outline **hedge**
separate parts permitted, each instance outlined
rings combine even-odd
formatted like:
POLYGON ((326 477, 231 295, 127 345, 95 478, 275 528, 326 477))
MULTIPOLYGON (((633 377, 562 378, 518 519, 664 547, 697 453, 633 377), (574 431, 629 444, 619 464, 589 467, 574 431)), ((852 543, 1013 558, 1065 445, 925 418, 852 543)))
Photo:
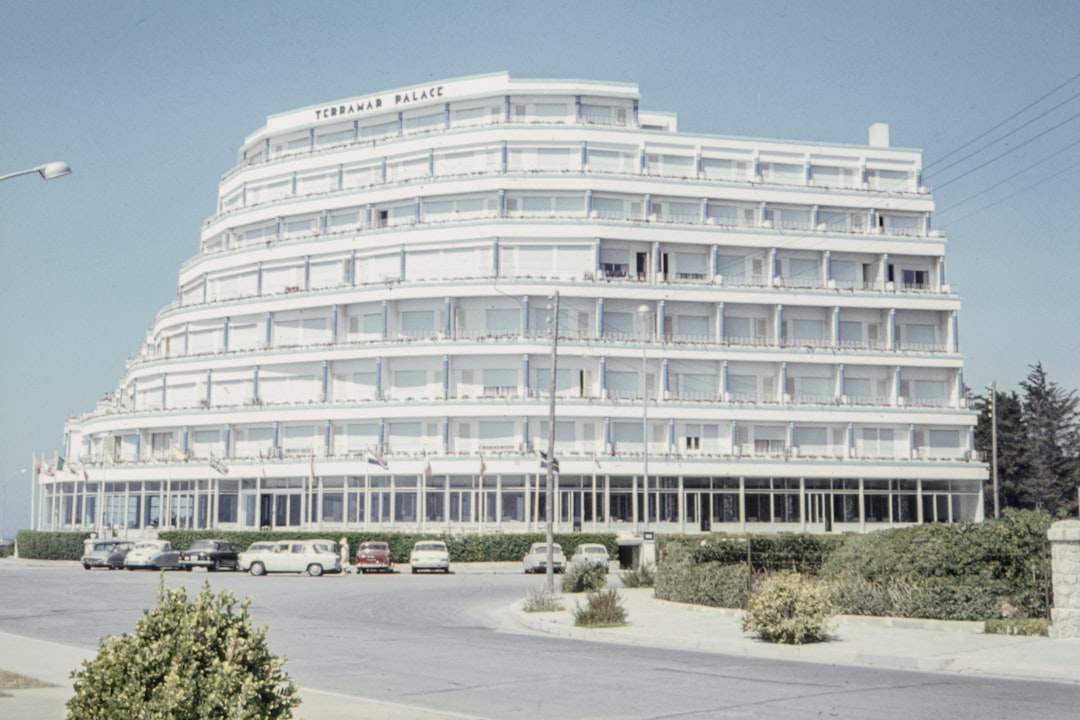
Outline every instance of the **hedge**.
MULTIPOLYGON (((543 533, 520 534, 478 534, 474 535, 339 531, 318 531, 298 532, 187 530, 170 530, 157 533, 160 539, 169 541, 180 551, 187 550, 196 539, 220 539, 228 541, 242 551, 255 542, 288 539, 329 539, 337 541, 342 537, 346 538, 352 555, 361 542, 371 540, 385 541, 389 544, 394 562, 407 563, 414 543, 421 540, 441 540, 447 543, 452 562, 520 562, 533 542, 542 542, 547 538, 543 533)), ((25 530, 19 532, 17 541, 20 557, 53 560, 78 560, 84 553, 83 540, 90 536, 88 532, 54 532, 25 530)), ((606 546, 610 555, 617 556, 618 548, 615 534, 555 534, 554 539, 569 557, 580 543, 598 543, 606 546)))

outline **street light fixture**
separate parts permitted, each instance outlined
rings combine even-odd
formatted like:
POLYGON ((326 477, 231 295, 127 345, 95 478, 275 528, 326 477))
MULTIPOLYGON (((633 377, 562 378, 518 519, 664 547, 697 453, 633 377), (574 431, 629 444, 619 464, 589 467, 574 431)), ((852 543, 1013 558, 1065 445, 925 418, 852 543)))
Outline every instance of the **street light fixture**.
POLYGON ((2 486, 0 486, 0 542, 4 540, 3 529, 3 521, 7 512, 6 491, 8 482, 17 475, 26 473, 26 468, 20 468, 12 473, 4 479, 2 486))
POLYGON ((0 181, 23 175, 32 174, 36 172, 40 174, 43 179, 48 180, 68 175, 72 172, 70 167, 66 162, 60 161, 53 161, 36 167, 7 174, 0 177, 0 181))
POLYGON ((648 343, 652 336, 652 332, 649 327, 651 308, 648 304, 642 303, 638 308, 638 313, 641 318, 645 331, 642 353, 643 419, 643 478, 644 500, 644 529, 648 531, 650 519, 649 496, 649 471, 648 408, 647 352, 648 343))

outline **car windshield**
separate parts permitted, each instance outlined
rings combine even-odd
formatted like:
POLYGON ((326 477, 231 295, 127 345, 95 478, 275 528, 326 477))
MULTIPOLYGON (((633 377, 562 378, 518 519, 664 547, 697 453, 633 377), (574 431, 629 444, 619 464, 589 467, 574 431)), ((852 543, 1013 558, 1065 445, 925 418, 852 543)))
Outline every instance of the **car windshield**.
POLYGON ((423 543, 417 545, 415 549, 421 551, 445 551, 445 546, 440 543, 423 543))
POLYGON ((154 542, 141 542, 136 545, 136 549, 159 549, 159 544, 154 542))
POLYGON ((106 551, 111 550, 118 545, 115 543, 97 543, 94 547, 94 551, 106 551))
POLYGON ((383 543, 363 543, 357 550, 379 551, 387 549, 387 544, 383 543))
POLYGON ((602 547, 588 547, 583 549, 585 553, 603 554, 606 555, 607 553, 606 549, 602 547))
POLYGON ((190 550, 194 551, 199 550, 212 550, 217 549, 217 543, 214 541, 199 540, 192 543, 190 550))
POLYGON ((248 547, 248 552, 268 550, 273 548, 273 543, 254 543, 248 547))
MULTIPOLYGON (((539 554, 547 554, 547 545, 542 545, 535 548, 535 552, 539 554)), ((557 544, 553 544, 553 552, 557 553, 561 553, 562 551, 561 547, 557 544)))

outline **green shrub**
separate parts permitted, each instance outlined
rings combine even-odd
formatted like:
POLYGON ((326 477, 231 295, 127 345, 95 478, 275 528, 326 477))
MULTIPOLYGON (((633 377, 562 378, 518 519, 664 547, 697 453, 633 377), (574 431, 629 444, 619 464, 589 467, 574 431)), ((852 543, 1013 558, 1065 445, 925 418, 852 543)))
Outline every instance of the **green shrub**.
POLYGON ((84 553, 84 542, 91 534, 86 531, 66 531, 62 532, 19 530, 16 541, 21 558, 51 560, 79 560, 84 553))
POLYGON ((159 586, 157 607, 144 613, 133 634, 101 639, 97 656, 72 673, 76 694, 67 701, 68 720, 114 720, 126 718, 219 718, 225 720, 272 720, 292 718, 292 708, 300 703, 294 684, 282 669, 284 660, 270 654, 266 641, 266 628, 253 629, 248 610, 249 598, 238 604, 228 590, 215 596, 206 584, 194 602, 188 602, 184 588, 166 590, 163 581, 159 586))
POLYGON ((795 573, 784 572, 770 577, 759 591, 751 595, 742 623, 743 631, 755 633, 764 641, 788 644, 801 644, 825 640, 833 611, 826 588, 795 573))
POLYGON ((604 627, 616 627, 625 625, 627 614, 621 603, 621 598, 615 589, 605 590, 606 591, 591 592, 587 595, 585 607, 578 605, 575 611, 575 626, 599 628, 604 627))
POLYGON ((753 589, 761 583, 750 571, 744 562, 732 564, 710 561, 699 561, 697 553, 688 545, 670 545, 656 571, 656 596, 664 600, 726 608, 744 608, 753 589))
POLYGON ((563 606, 559 598, 552 593, 548 591, 546 587, 543 586, 530 590, 523 605, 524 612, 553 612, 562 610, 563 606))
POLYGON ((586 563, 577 565, 570 565, 564 573, 561 584, 561 591, 567 593, 577 593, 600 590, 605 586, 607 578, 607 567, 596 563, 586 563))
POLYGON ((621 573, 620 577, 623 587, 628 588, 637 588, 654 587, 656 579, 656 574, 655 567, 650 564, 644 564, 639 567, 621 573))
POLYGON ((1051 622, 1046 618, 1005 618, 986 620, 983 631, 987 634, 1000 634, 1022 636, 1048 636, 1051 622))

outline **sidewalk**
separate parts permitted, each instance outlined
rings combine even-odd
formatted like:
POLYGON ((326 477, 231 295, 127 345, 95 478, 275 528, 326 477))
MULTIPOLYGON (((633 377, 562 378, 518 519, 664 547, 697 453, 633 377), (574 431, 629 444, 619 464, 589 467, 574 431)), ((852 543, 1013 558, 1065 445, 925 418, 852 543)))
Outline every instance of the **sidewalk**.
POLYGON ((552 613, 525 613, 521 608, 525 600, 515 603, 508 612, 530 630, 581 640, 794 661, 980 675, 1033 680, 1080 683, 1080 639, 1056 639, 982 634, 983 623, 844 616, 837 617, 829 642, 798 646, 765 643, 741 631, 740 612, 657 600, 652 589, 619 589, 628 618, 626 627, 593 630, 575 627, 572 613, 576 603, 584 603, 584 595, 562 595, 565 610, 552 613))

